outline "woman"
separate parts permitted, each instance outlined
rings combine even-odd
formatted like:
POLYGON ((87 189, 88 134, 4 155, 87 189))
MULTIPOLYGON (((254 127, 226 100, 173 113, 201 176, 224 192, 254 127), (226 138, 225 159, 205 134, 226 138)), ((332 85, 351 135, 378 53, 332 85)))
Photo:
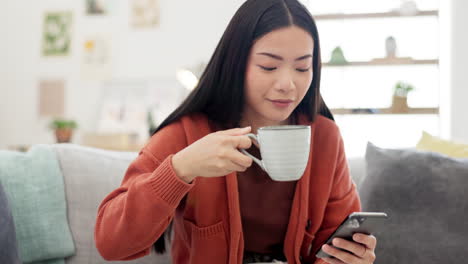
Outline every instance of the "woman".
POLYGON ((321 98, 319 89, 321 65, 319 39, 315 23, 305 7, 295 0, 248 0, 240 8, 231 20, 197 86, 184 102, 161 124, 135 161, 129 166, 121 186, 106 197, 99 208, 95 232, 96 246, 104 258, 114 260, 134 259, 148 254, 153 243, 157 252, 165 252, 165 242, 171 241, 173 263, 246 263, 272 261, 284 261, 290 263, 370 263, 374 262, 375 237, 356 233, 353 242, 337 239, 333 247, 324 247, 325 251, 336 258, 316 260, 315 253, 348 214, 361 209, 356 189, 349 175, 341 136, 330 112, 321 98), (312 125, 311 151, 308 167, 299 181, 275 182, 238 149, 246 149, 258 156, 259 152, 246 135, 264 126, 289 124, 312 125), (168 227, 171 222, 174 231, 171 237, 168 227))

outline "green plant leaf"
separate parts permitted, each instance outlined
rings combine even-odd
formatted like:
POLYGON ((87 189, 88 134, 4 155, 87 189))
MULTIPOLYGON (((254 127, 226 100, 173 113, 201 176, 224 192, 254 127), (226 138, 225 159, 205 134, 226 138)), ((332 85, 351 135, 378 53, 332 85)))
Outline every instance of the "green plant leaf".
POLYGON ((72 120, 58 119, 54 119, 50 124, 50 128, 55 129, 62 129, 66 128, 75 129, 78 127, 76 121, 72 120))

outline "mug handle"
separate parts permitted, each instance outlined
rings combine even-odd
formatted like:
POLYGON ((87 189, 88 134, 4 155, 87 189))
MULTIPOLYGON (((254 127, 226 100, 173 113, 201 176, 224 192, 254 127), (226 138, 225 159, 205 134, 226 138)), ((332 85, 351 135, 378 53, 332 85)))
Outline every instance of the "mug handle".
MULTIPOLYGON (((264 168, 262 160, 259 159, 255 157, 249 153, 244 149, 240 149, 241 152, 253 159, 253 161, 259 165, 264 171, 266 171, 265 166, 264 168)), ((246 135, 248 136, 248 137, 254 140, 258 143, 257 135, 250 133, 246 135)))

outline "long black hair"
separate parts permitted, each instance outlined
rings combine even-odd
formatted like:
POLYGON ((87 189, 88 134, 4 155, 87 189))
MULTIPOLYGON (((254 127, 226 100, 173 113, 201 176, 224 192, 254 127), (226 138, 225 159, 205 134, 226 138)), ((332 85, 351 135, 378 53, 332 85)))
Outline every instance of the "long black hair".
MULTIPOLYGON (((299 114, 305 114, 312 123, 315 119, 316 115, 320 114, 333 120, 333 115, 325 104, 320 94, 321 59, 319 37, 315 21, 306 8, 296 0, 247 0, 235 13, 216 48, 197 85, 180 106, 169 115, 157 128, 154 133, 184 116, 193 113, 202 113, 212 121, 225 128, 239 127, 244 103, 244 87, 246 67, 250 50, 255 41, 266 34, 276 29, 296 25, 310 34, 314 41, 313 54, 313 78, 310 86, 304 98, 292 113, 292 117, 296 120, 299 114)), ((165 252, 165 237, 169 240, 171 227, 170 226, 154 245, 155 251, 160 254, 165 252)))

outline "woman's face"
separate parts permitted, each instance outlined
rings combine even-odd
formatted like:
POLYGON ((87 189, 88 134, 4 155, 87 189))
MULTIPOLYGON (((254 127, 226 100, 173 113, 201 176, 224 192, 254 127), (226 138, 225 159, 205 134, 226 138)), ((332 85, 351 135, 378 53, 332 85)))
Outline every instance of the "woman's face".
POLYGON ((306 31, 296 26, 292 26, 275 30, 263 36, 255 42, 251 49, 248 60, 246 69, 245 90, 245 102, 242 120, 245 123, 260 126, 287 124, 288 118, 293 111, 299 104, 307 92, 312 81, 313 75, 312 63, 313 47, 313 40, 310 34, 306 31))

